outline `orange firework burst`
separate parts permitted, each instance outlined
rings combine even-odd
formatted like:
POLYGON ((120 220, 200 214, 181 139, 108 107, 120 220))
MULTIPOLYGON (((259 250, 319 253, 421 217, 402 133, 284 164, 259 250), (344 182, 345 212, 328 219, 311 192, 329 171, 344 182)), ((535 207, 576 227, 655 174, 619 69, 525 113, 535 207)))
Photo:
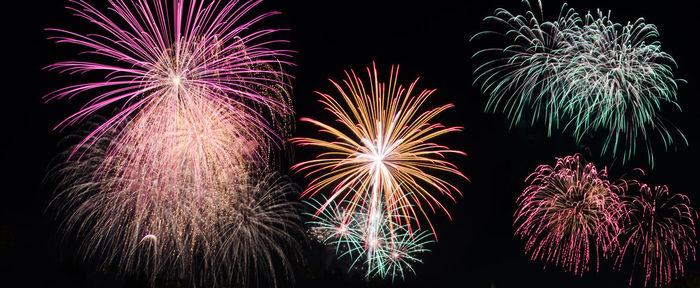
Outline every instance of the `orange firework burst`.
POLYGON ((306 117, 299 120, 319 126, 320 131, 332 136, 332 140, 309 138, 293 138, 292 142, 302 146, 313 146, 328 150, 314 159, 296 164, 291 168, 298 171, 307 170, 309 175, 319 176, 312 180, 302 196, 311 196, 327 187, 333 187, 332 194, 320 208, 319 213, 333 200, 348 201, 355 204, 348 207, 348 216, 354 207, 367 207, 363 201, 369 201, 369 215, 380 214, 379 207, 392 211, 398 209, 401 222, 410 222, 404 219, 418 219, 420 213, 434 230, 425 210, 425 204, 434 212, 436 207, 449 213, 431 191, 436 190, 454 201, 453 192, 461 194, 456 187, 435 173, 450 173, 466 178, 454 165, 445 159, 445 154, 466 154, 431 142, 436 137, 455 131, 461 131, 462 127, 451 127, 428 123, 442 112, 454 106, 450 103, 421 113, 420 108, 435 90, 423 90, 416 96, 414 92, 418 78, 406 88, 397 84, 398 66, 392 67, 388 83, 380 82, 375 65, 367 70, 369 87, 351 70, 345 73, 347 77, 343 86, 331 80, 341 96, 340 101, 327 94, 317 92, 322 98, 321 102, 336 118, 339 128, 306 117))

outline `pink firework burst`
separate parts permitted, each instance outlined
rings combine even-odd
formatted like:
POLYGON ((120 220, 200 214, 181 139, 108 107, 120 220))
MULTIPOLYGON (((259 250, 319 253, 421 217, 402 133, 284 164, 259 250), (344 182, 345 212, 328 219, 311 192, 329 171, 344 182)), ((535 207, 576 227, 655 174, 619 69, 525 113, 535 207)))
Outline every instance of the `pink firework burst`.
MULTIPOLYGON (((73 0, 68 8, 78 16, 96 25, 102 33, 84 35, 60 29, 46 29, 59 35, 51 38, 57 42, 77 45, 83 49, 82 55, 91 54, 96 57, 85 56, 86 60, 65 61, 50 65, 48 69, 73 74, 77 73, 102 72, 105 80, 72 85, 55 91, 46 96, 47 101, 58 99, 69 99, 80 96, 89 98, 80 109, 59 124, 57 128, 73 125, 105 107, 120 107, 118 112, 83 139, 81 146, 91 139, 98 139, 110 130, 137 117, 145 118, 148 126, 133 128, 151 130, 149 137, 165 137, 157 129, 172 126, 187 113, 191 117, 202 116, 182 110, 194 102, 206 102, 227 114, 225 121, 239 123, 228 130, 240 139, 245 139, 248 146, 256 147, 256 154, 264 153, 271 138, 275 140, 288 124, 291 104, 286 92, 287 85, 284 81, 288 76, 279 66, 291 63, 278 60, 288 58, 291 51, 269 48, 285 40, 269 39, 275 29, 253 30, 252 26, 276 12, 270 12, 249 19, 245 15, 261 1, 237 2, 172 0, 172 6, 163 0, 109 1, 114 15, 105 14, 83 0, 73 0), (151 125, 160 127, 148 129, 151 125)), ((201 127, 193 127, 205 136, 208 132, 201 127)), ((129 136, 123 136, 118 142, 133 141, 129 136)))
MULTIPOLYGON (((101 34, 83 35, 59 29, 48 29, 61 35, 53 38, 59 43, 75 44, 83 49, 87 60, 58 62, 47 68, 69 73, 103 72, 105 77, 102 81, 81 83, 60 89, 46 96, 48 100, 88 97, 81 109, 56 127, 63 127, 75 124, 108 107, 117 109, 113 116, 91 129, 79 144, 72 148, 62 182, 57 200, 66 216, 65 229, 77 233, 82 242, 83 256, 107 267, 115 266, 126 273, 145 274, 154 280, 157 275, 169 275, 214 284, 219 280, 248 282, 244 274, 275 275, 271 260, 286 250, 279 247, 294 239, 287 232, 296 229, 287 219, 296 212, 286 201, 287 193, 266 192, 262 190, 287 190, 282 186, 269 184, 265 164, 274 144, 287 137, 291 123, 291 102, 288 96, 287 74, 281 70, 290 51, 275 49, 285 40, 269 39, 276 29, 255 30, 253 26, 275 12, 250 17, 246 15, 261 1, 219 1, 111 0, 110 14, 103 13, 83 0, 74 0, 69 10, 99 27, 101 34)), ((287 272, 290 266, 283 254, 279 256, 287 272)))
POLYGON ((599 170, 591 163, 584 163, 578 154, 561 158, 557 158, 555 166, 541 165, 527 179, 531 182, 517 200, 518 208, 515 215, 516 234, 526 241, 525 249, 533 260, 540 260, 560 266, 579 275, 590 269, 592 258, 597 268, 601 257, 608 258, 618 245, 617 238, 622 229, 619 223, 623 205, 617 193, 621 189, 626 189, 624 183, 618 185, 610 183, 607 179, 606 169, 599 170))
MULTIPOLYGON (((626 211, 622 219, 625 226, 624 231, 621 236, 621 244, 620 253, 617 258, 618 269, 627 255, 631 259, 633 267, 640 264, 645 276, 644 285, 645 287, 651 280, 656 287, 667 284, 673 279, 684 274, 683 262, 691 259, 695 260, 695 220, 698 216, 696 210, 690 206, 690 201, 688 197, 682 194, 670 194, 667 186, 657 186, 652 188, 643 183, 639 188, 639 194, 630 196, 625 202, 626 211)), ((632 280, 632 274, 629 281, 631 286, 632 280)))

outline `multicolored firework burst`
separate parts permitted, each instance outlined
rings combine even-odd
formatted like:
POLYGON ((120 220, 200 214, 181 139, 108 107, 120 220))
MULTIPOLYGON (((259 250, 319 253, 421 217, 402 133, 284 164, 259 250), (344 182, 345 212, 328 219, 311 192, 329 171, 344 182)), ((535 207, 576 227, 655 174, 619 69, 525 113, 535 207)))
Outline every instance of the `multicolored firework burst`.
MULTIPOLYGON (((691 259, 695 260, 695 220, 698 216, 696 210, 691 207, 688 197, 682 194, 670 194, 667 186, 657 186, 652 189, 644 183, 639 188, 639 194, 628 196, 625 202, 625 213, 622 219, 625 227, 621 237, 621 249, 616 261, 620 269, 626 255, 631 258, 632 266, 641 265, 645 275, 644 286, 652 281, 656 287, 667 284, 673 279, 684 274, 683 262, 691 259)), ((632 283, 632 276, 630 276, 630 286, 632 283)))
POLYGON ((57 127, 63 127, 77 123, 109 106, 118 106, 115 114, 92 129, 72 150, 64 172, 64 184, 58 200, 67 215, 65 228, 77 233, 84 243, 84 257, 102 256, 103 266, 114 265, 130 273, 143 273, 154 279, 156 275, 169 274, 209 283, 236 275, 237 281, 246 282, 248 272, 274 275, 273 258, 278 258, 288 273, 290 268, 282 246, 293 242, 291 236, 295 230, 292 204, 283 201, 289 186, 269 177, 265 163, 272 152, 272 146, 289 135, 291 104, 288 94, 287 74, 281 70, 289 51, 274 48, 285 40, 269 39, 276 29, 253 30, 255 24, 275 13, 266 13, 245 21, 249 12, 260 2, 174 1, 170 4, 163 0, 109 1, 114 15, 106 15, 83 0, 75 0, 69 9, 100 28, 102 34, 83 35, 59 29, 48 29, 61 35, 53 38, 58 42, 79 45, 88 55, 84 61, 65 61, 47 67, 70 73, 103 72, 106 80, 79 84, 60 89, 46 96, 49 100, 91 95, 83 107, 57 127))
POLYGON ((485 110, 495 111, 501 108, 511 120, 511 125, 521 122, 523 116, 531 113, 531 125, 543 118, 549 133, 560 126, 565 130, 570 129, 577 142, 597 132, 604 137, 601 154, 621 155, 624 162, 635 156, 640 145, 646 152, 649 161, 653 166, 652 134, 658 134, 667 149, 679 137, 687 142, 683 134, 662 118, 660 112, 663 105, 677 106, 677 82, 683 81, 674 78, 672 69, 677 65, 672 57, 661 50, 660 42, 654 39, 659 35, 656 26, 645 23, 643 18, 624 25, 612 21, 600 11, 596 14, 586 13, 584 20, 572 9, 563 6, 555 21, 542 21, 542 8, 539 2, 539 13, 534 11, 528 1, 523 1, 529 9, 524 15, 513 14, 504 9, 497 9, 495 15, 484 19, 501 24, 506 28, 504 32, 489 31, 476 34, 472 39, 488 34, 504 36, 509 43, 505 48, 490 48, 475 52, 474 57, 494 55, 473 71, 477 76, 474 83, 479 83, 483 92, 491 95, 485 110))
MULTIPOLYGON (((435 176, 434 172, 445 172, 466 178, 455 166, 444 158, 445 154, 465 154, 428 141, 444 134, 461 130, 461 127, 446 127, 442 125, 429 123, 432 119, 454 105, 448 104, 421 113, 420 108, 435 90, 424 90, 417 95, 413 94, 417 80, 406 88, 397 84, 398 67, 392 68, 388 83, 380 82, 376 67, 367 68, 369 88, 352 70, 346 73, 347 79, 343 81, 345 87, 331 80, 341 96, 340 101, 327 94, 318 93, 322 98, 321 103, 336 117, 340 127, 335 127, 316 120, 305 118, 299 119, 317 125, 322 133, 326 133, 334 139, 328 140, 301 137, 291 139, 297 145, 318 147, 328 150, 315 159, 296 164, 291 168, 298 171, 309 170, 307 175, 319 175, 312 180, 301 196, 312 196, 326 187, 334 187, 324 206, 319 207, 319 214, 333 200, 347 201, 354 204, 345 206, 347 216, 351 215, 356 207, 364 207, 363 201, 369 201, 369 219, 379 219, 375 216, 384 214, 379 207, 391 211, 397 211, 397 223, 406 224, 411 231, 411 223, 405 223, 406 219, 418 219, 419 214, 427 220, 433 230, 425 210, 425 204, 434 212, 436 207, 446 211, 443 206, 428 188, 433 189, 454 200, 452 193, 460 191, 441 176, 435 176)), ((375 229, 378 234, 379 227, 375 229)))
MULTIPOLYGON (((322 211, 319 215, 311 214, 312 220, 307 223, 311 225, 310 232, 316 240, 323 244, 336 247, 336 253, 339 258, 348 256, 352 262, 349 269, 355 267, 358 262, 363 261, 366 267, 365 276, 370 277, 390 278, 393 280, 398 277, 405 279, 405 271, 410 271, 415 274, 413 264, 422 262, 417 255, 429 251, 425 246, 432 242, 432 233, 424 231, 409 230, 409 226, 391 222, 403 215, 393 215, 401 209, 386 211, 382 209, 382 215, 373 215, 379 219, 371 219, 367 206, 354 207, 352 214, 348 217, 344 207, 351 206, 357 204, 346 200, 341 206, 332 200, 329 204, 312 199, 308 202, 314 209, 322 211), (325 209, 321 209, 325 204, 325 209)), ((368 204, 369 200, 362 203, 368 204)))
POLYGON ((584 163, 578 154, 557 159, 555 166, 541 165, 528 177, 530 184, 518 198, 514 224, 517 228, 515 234, 526 240, 525 251, 531 254, 532 260, 540 260, 560 266, 579 275, 590 269, 591 259, 595 262, 597 268, 601 257, 609 257, 618 247, 617 237, 622 230, 619 220, 623 212, 623 205, 617 193, 627 185, 623 183, 619 185, 609 183, 605 169, 599 170, 591 163, 584 163))

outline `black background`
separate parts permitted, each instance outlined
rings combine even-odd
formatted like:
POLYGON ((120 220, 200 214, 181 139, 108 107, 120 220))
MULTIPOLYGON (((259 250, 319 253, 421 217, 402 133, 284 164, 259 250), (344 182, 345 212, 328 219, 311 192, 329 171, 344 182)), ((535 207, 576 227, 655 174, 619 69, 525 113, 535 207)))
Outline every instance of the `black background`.
MULTIPOLYGON (((452 102, 457 106, 438 117, 442 124, 464 126, 464 131, 436 139, 439 143, 467 152, 468 156, 451 158, 471 181, 452 179, 464 194, 455 204, 443 199, 452 215, 452 222, 442 213, 433 216, 439 239, 422 258, 423 264, 416 264, 416 275, 410 275, 404 280, 365 280, 358 274, 348 273, 318 246, 305 251, 305 263, 297 265, 296 287, 580 287, 627 287, 629 269, 613 272, 611 261, 603 262, 598 272, 587 272, 581 279, 556 267, 546 267, 523 254, 523 242, 513 236, 512 219, 516 198, 525 186, 524 179, 538 164, 553 163, 555 157, 579 153, 601 166, 607 166, 613 179, 636 167, 647 171, 644 181, 654 185, 667 184, 671 191, 688 194, 695 205, 700 202, 696 188, 700 137, 697 123, 700 110, 697 105, 698 75, 696 12, 682 1, 568 1, 569 5, 581 13, 599 8, 612 11, 612 20, 624 23, 641 17, 658 26, 662 48, 673 56, 679 65, 674 75, 689 82, 680 86, 678 96, 682 112, 667 106, 662 113, 684 132, 690 144, 671 151, 656 149, 656 164, 652 170, 642 155, 625 164, 609 156, 599 156, 599 138, 588 139, 579 145, 568 134, 556 133, 548 138, 542 126, 510 128, 504 115, 483 113, 486 97, 471 85, 474 65, 469 56, 481 47, 468 42, 470 35, 491 27, 480 21, 500 7, 522 14, 523 6, 517 1, 428 1, 420 2, 360 1, 265 1, 254 12, 274 10, 283 12, 268 24, 292 29, 279 35, 289 38, 293 49, 298 51, 293 60, 298 65, 289 71, 295 77, 293 97, 297 117, 310 117, 328 121, 332 118, 324 112, 313 91, 334 92, 327 78, 342 80, 344 70, 352 68, 364 76, 364 68, 375 62, 385 76, 392 64, 400 64, 400 82, 407 84, 420 76, 419 89, 438 89, 424 109, 452 102)), ((53 191, 41 183, 55 156, 61 152, 59 143, 70 131, 52 131, 53 127, 77 108, 83 100, 43 103, 42 95, 81 80, 41 69, 47 65, 62 60, 76 59, 75 49, 45 39, 50 35, 43 28, 54 27, 87 33, 100 31, 94 26, 74 16, 64 8, 68 1, 20 1, 3 7, 3 87, 0 105, 2 120, 2 164, 0 235, 0 287, 140 287, 146 284, 141 279, 119 278, 112 273, 96 272, 93 266, 80 264, 70 240, 62 241, 51 213, 44 212, 53 191)), ((694 262, 687 265, 687 276, 672 283, 671 287, 700 287, 700 265, 694 262)), ((543 5, 549 20, 558 12, 561 2, 548 0, 543 5)), ((309 125, 299 122, 295 135, 312 136, 318 133, 309 125)), ((317 152, 309 149, 294 149, 295 160, 309 159, 317 152)), ((294 177, 301 186, 308 182, 298 175, 294 177)), ((106 4, 92 1, 97 8, 105 8, 106 4)))

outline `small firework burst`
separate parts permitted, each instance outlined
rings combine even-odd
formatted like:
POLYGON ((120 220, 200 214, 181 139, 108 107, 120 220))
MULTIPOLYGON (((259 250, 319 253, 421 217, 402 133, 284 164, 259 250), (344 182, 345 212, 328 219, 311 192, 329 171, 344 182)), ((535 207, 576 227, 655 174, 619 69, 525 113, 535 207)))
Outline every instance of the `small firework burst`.
POLYGON ((422 231, 409 231, 407 225, 388 225, 385 227, 394 227, 392 231, 387 230, 383 230, 381 237, 376 243, 368 256, 368 274, 370 277, 375 276, 383 278, 391 278, 392 282, 396 278, 405 279, 405 271, 409 271, 415 274, 413 267, 414 263, 423 263, 418 255, 429 251, 425 246, 434 241, 430 232, 426 230, 422 231))
MULTIPOLYGON (((380 214, 369 215, 370 209, 366 206, 354 207, 351 214, 345 213, 345 206, 357 204, 346 200, 341 206, 333 201, 328 204, 311 199, 308 203, 317 210, 326 205, 320 214, 308 214, 313 220, 306 223, 311 225, 310 232, 320 243, 336 247, 336 253, 339 258, 349 257, 352 262, 349 268, 355 268, 359 261, 365 264, 365 277, 389 278, 393 279, 398 278, 405 279, 405 272, 409 271, 415 274, 413 267, 414 263, 422 263, 418 255, 429 251, 425 246, 433 241, 430 231, 409 230, 407 225, 393 222, 403 215, 396 215, 379 207, 380 214)), ((369 204, 368 200, 361 203, 369 204)))
POLYGON ((401 222, 407 219, 426 219, 432 228, 426 212, 426 207, 433 211, 437 208, 447 211, 429 189, 434 190, 454 200, 452 193, 460 191, 441 176, 434 173, 447 173, 466 178, 454 165, 445 159, 446 154, 465 154, 431 142, 435 138, 450 132, 460 131, 462 127, 448 127, 428 122, 454 105, 448 104, 420 113, 421 107, 434 90, 425 90, 414 96, 416 80, 406 88, 397 84, 398 67, 392 68, 388 83, 380 82, 376 67, 366 69, 370 80, 365 82, 352 71, 346 73, 345 87, 331 80, 340 95, 340 100, 326 94, 318 93, 322 97, 321 101, 336 118, 339 125, 335 127, 316 120, 305 118, 299 119, 315 125, 333 139, 329 140, 310 138, 292 138, 297 145, 317 147, 327 150, 314 159, 296 164, 292 168, 298 171, 310 171, 307 175, 319 175, 310 182, 302 196, 312 196, 324 188, 333 187, 331 195, 323 206, 319 207, 319 214, 332 200, 348 201, 355 204, 346 206, 346 213, 351 214, 355 208, 363 206, 362 201, 370 201, 368 217, 385 213, 378 210, 380 206, 389 211, 396 211, 397 218, 395 222, 411 227, 411 223, 401 222))
MULTIPOLYGON (((344 206, 355 204, 346 202, 339 206, 335 201, 331 201, 319 214, 307 214, 312 220, 306 223, 310 225, 309 232, 313 239, 324 245, 336 246, 336 253, 340 257, 347 255, 352 259, 356 259, 361 256, 363 248, 363 231, 361 228, 362 214, 354 212, 350 214, 346 213, 344 206)), ((320 202, 313 198, 305 202, 316 210, 325 205, 326 201, 320 202)), ((354 211, 360 211, 361 209, 351 209, 354 211)))
POLYGON ((528 177, 530 184, 517 199, 518 207, 515 217, 516 234, 526 241, 525 250, 533 260, 540 260, 560 266, 579 275, 590 269, 592 259, 597 268, 600 257, 607 258, 618 248, 617 238, 622 229, 619 222, 623 206, 617 192, 626 186, 611 184, 607 179, 606 169, 599 170, 591 163, 584 163, 579 155, 557 158, 556 166, 541 165, 528 177))
MULTIPOLYGON (((627 196, 625 203, 625 213, 622 219, 625 227, 621 237, 621 249, 616 261, 620 269, 625 257, 631 258, 633 268, 639 264, 645 276, 644 281, 645 288, 651 282, 657 287, 667 284, 673 279, 684 274, 684 261, 695 260, 695 220, 698 216, 696 210, 690 206, 690 200, 684 194, 670 194, 667 186, 657 186, 652 188, 643 183, 639 188, 639 194, 627 196)), ((632 276, 630 276, 630 286, 632 282, 632 276)))
POLYGON ((625 25, 614 22, 600 11, 595 14, 588 12, 583 19, 579 14, 563 5, 556 20, 545 22, 540 1, 538 11, 533 9, 528 0, 524 2, 529 10, 523 15, 514 14, 504 9, 497 9, 494 16, 488 17, 484 21, 495 22, 506 30, 502 32, 490 31, 478 33, 472 39, 492 34, 505 37, 508 44, 502 48, 489 48, 478 51, 473 57, 491 57, 473 71, 476 76, 474 83, 480 83, 481 90, 490 96, 486 106, 487 111, 502 110, 510 119, 512 126, 520 122, 529 115, 531 125, 543 120, 550 134, 553 129, 571 130, 575 139, 580 142, 584 137, 592 135, 603 135, 604 139, 600 154, 622 155, 623 162, 631 159, 640 147, 646 152, 649 161, 653 166, 652 134, 658 134, 666 149, 680 138, 683 142, 687 142, 683 134, 660 116, 662 106, 677 106, 677 83, 683 81, 674 78, 673 73, 676 63, 670 55, 662 51, 656 26, 647 23, 641 18, 625 25))

